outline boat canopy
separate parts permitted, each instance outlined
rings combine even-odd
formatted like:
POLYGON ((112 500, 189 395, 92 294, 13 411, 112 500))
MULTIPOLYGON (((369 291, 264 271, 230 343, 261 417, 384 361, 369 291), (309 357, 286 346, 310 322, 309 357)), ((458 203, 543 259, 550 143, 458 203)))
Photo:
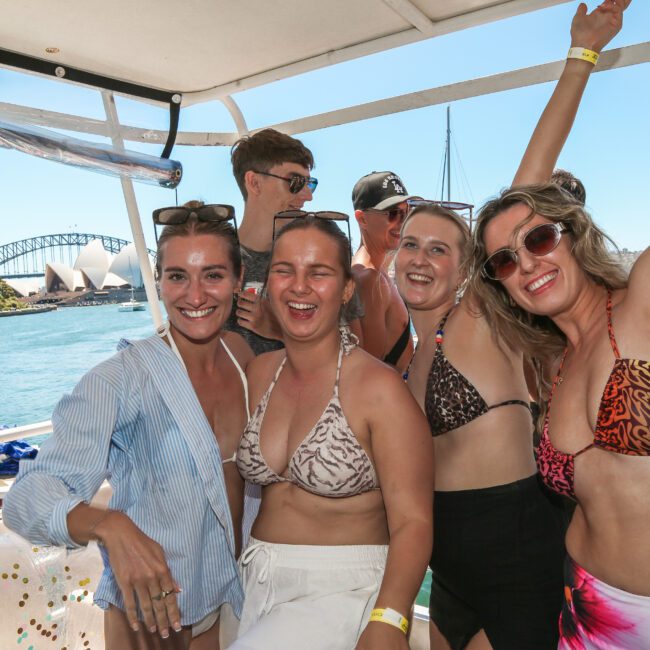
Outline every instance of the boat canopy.
POLYGON ((289 0, 235 2, 222 0, 191 0, 187 2, 113 0, 109 3, 92 0, 69 0, 49 4, 40 0, 22 0, 4 5, 0 33, 0 42, 6 50, 169 93, 181 93, 185 105, 217 98, 328 65, 531 11, 563 3, 568 0, 449 0, 433 2, 425 0, 324 0, 315 3, 289 0))
MULTIPOLYGON (((248 130, 245 118, 232 96, 238 92, 359 57, 563 3, 568 0, 448 0, 441 2, 418 0, 322 0, 313 3, 290 0, 236 2, 221 0, 193 0, 181 3, 164 0, 113 0, 110 4, 93 0, 67 0, 53 4, 36 0, 5 3, 0 28, 0 66, 25 69, 152 102, 170 104, 170 131, 175 129, 178 107, 218 99, 226 105, 236 125, 236 133, 179 133, 176 143, 194 145, 230 145, 248 130)), ((299 133, 386 114, 557 79, 563 63, 557 62, 382 100, 273 125, 287 133, 299 133)), ((107 123, 0 103, 0 112, 8 120, 111 136, 107 123)), ((601 58, 598 70, 650 61, 650 42, 624 48, 601 58)), ((167 132, 120 126, 120 136, 126 140, 166 144, 166 158, 174 139, 167 132)))

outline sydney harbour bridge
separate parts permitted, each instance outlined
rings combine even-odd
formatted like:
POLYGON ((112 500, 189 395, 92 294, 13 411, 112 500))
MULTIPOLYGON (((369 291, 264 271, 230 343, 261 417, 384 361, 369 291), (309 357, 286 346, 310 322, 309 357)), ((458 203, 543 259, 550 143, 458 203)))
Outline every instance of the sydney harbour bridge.
MULTIPOLYGON (((131 242, 107 235, 69 232, 56 234, 44 235, 0 245, 0 278, 12 279, 17 278, 26 278, 42 276, 48 263, 60 262, 72 267, 83 246, 94 240, 100 240, 105 250, 112 254, 116 254, 124 247, 131 242)), ((149 250, 149 255, 155 256, 155 251, 149 250)))

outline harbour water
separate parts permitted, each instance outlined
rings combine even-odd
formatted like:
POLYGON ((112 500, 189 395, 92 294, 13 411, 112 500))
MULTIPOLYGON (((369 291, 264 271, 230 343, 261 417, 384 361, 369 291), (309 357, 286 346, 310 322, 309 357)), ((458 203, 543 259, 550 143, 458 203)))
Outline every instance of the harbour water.
POLYGON ((53 408, 63 394, 70 391, 86 371, 113 354, 121 338, 144 338, 154 331, 149 309, 143 312, 119 312, 117 303, 99 306, 62 308, 56 311, 29 315, 19 318, 0 319, 0 424, 12 426, 24 425, 50 419, 53 408))

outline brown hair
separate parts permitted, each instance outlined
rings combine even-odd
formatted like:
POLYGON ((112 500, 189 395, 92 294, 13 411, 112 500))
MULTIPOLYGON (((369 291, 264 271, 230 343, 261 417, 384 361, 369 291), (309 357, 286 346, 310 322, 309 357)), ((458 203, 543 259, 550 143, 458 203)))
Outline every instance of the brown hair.
POLYGON ((554 183, 546 183, 505 189, 499 196, 485 204, 479 212, 473 236, 472 270, 470 274, 470 288, 478 300, 481 308, 499 338, 522 350, 527 356, 548 362, 557 356, 566 344, 566 337, 549 317, 530 314, 514 303, 501 282, 489 280, 482 276, 481 271, 488 256, 484 241, 485 230, 488 223, 504 211, 519 203, 529 207, 529 216, 520 224, 519 229, 537 214, 552 222, 561 223, 569 230, 568 236, 573 240, 572 252, 577 262, 587 276, 595 283, 613 290, 627 286, 627 275, 622 265, 607 248, 606 241, 616 249, 614 242, 595 224, 585 209, 574 197, 554 183))
POLYGON ((303 166, 310 170, 314 167, 314 160, 311 151, 299 140, 270 128, 266 128, 252 135, 240 138, 231 148, 231 160, 235 179, 245 201, 247 197, 247 192, 245 184, 245 175, 247 171, 255 171, 268 172, 273 166, 288 162, 303 166))
MULTIPOLYGON (((155 268, 157 277, 160 278, 162 271, 162 265, 164 246, 168 240, 177 237, 184 237, 207 234, 223 238, 227 245, 229 257, 233 267, 233 272, 236 278, 240 276, 242 265, 239 243, 235 229, 228 221, 201 221, 193 213, 185 223, 164 226, 158 241, 155 268)), ((196 209, 204 205, 203 201, 193 200, 184 204, 183 208, 196 209)))
POLYGON ((559 168, 554 170, 549 181, 558 185, 572 195, 580 204, 585 205, 586 201, 586 190, 582 182, 570 172, 559 168))

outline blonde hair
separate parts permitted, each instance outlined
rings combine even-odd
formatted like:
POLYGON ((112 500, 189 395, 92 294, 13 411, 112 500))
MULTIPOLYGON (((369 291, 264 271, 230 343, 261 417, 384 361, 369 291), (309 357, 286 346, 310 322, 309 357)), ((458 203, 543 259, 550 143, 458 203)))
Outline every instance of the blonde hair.
POLYGON ((578 264, 592 282, 612 290, 627 287, 627 274, 622 265, 608 249, 606 241, 618 250, 614 243, 594 222, 583 206, 567 192, 553 183, 546 183, 509 188, 483 206, 479 212, 473 236, 472 266, 469 283, 482 311, 500 339, 509 341, 512 346, 520 349, 530 358, 547 363, 557 357, 566 344, 566 337, 550 318, 529 313, 514 303, 501 282, 486 279, 481 273, 488 256, 484 241, 485 230, 489 222, 506 210, 517 204, 523 204, 529 208, 529 215, 516 229, 515 234, 537 214, 550 221, 564 224, 573 243, 572 252, 578 264))
POLYGON ((427 214, 431 216, 442 218, 452 222, 459 231, 461 238, 460 248, 461 252, 461 264, 465 264, 471 252, 471 236, 469 227, 466 221, 454 211, 431 202, 426 204, 419 205, 412 209, 404 220, 400 230, 400 238, 403 237, 404 230, 408 222, 415 216, 422 214, 427 214))

